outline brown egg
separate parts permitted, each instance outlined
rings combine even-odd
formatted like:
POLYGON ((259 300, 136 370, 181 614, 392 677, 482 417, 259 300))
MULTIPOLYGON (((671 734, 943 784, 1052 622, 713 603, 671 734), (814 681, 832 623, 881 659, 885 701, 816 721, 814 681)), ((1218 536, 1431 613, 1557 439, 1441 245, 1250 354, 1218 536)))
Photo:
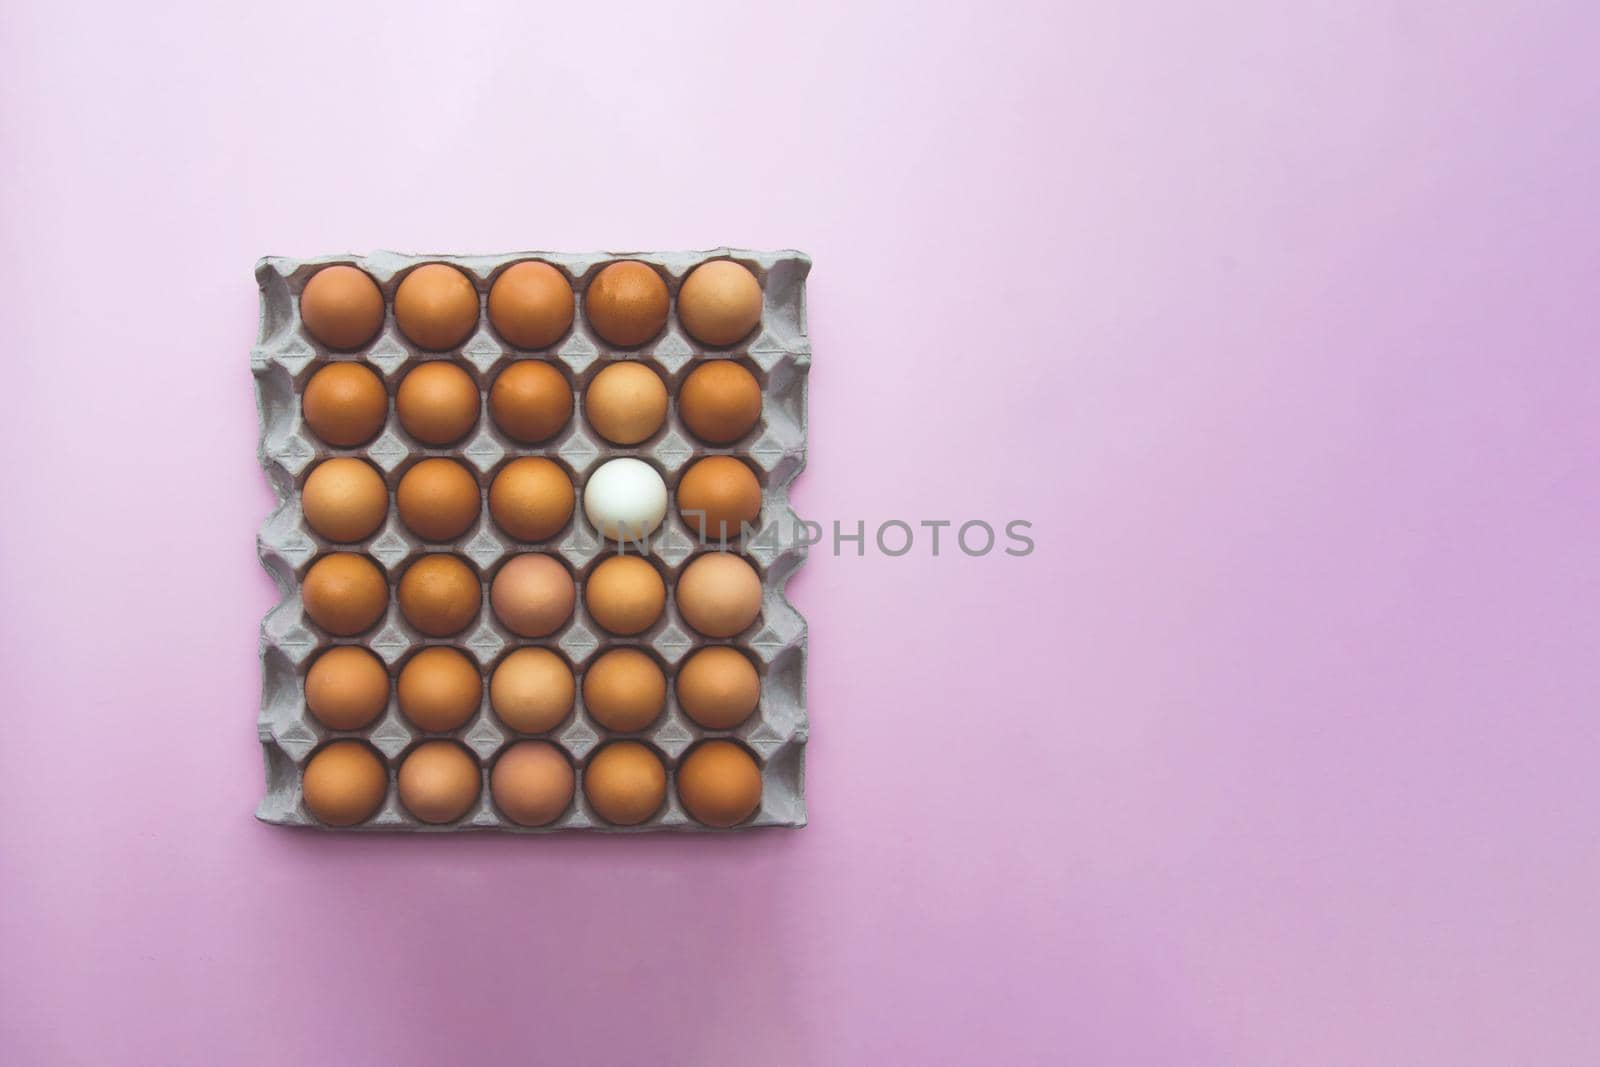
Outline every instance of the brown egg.
POLYGON ((744 524, 756 525, 761 505, 761 486, 749 466, 732 456, 708 456, 691 465, 681 478, 676 491, 677 506, 687 525, 706 539, 733 540, 740 536, 744 524))
POLYGON ((667 681, 661 667, 647 654, 636 648, 613 648, 603 654, 589 667, 584 676, 583 691, 586 710, 597 721, 611 730, 627 733, 644 729, 657 719, 665 708, 667 693, 667 681))
POLYGON ((667 389, 659 376, 643 364, 636 362, 621 362, 608 365, 592 380, 585 393, 584 408, 587 420, 599 435, 617 445, 632 445, 644 441, 658 430, 666 418, 668 403, 667 389))
POLYGON ((401 802, 410 813, 422 821, 434 824, 453 822, 465 815, 481 794, 481 775, 477 761, 459 744, 446 740, 426 741, 413 749, 401 764, 397 776, 398 791, 401 802))
POLYGON ((371 651, 355 646, 333 646, 317 658, 305 677, 305 696, 307 708, 319 722, 333 730, 358 730, 373 722, 386 708, 390 689, 389 675, 381 661, 371 651))
POLYGON ((305 767, 302 784, 306 807, 314 817, 325 824, 342 827, 358 824, 375 814, 383 802, 388 786, 388 777, 382 761, 370 747, 358 740, 347 739, 330 742, 315 753, 305 767))
POLYGON ((396 490, 397 509, 402 522, 418 536, 430 541, 449 541, 461 536, 473 525, 480 512, 481 496, 477 480, 465 466, 451 459, 436 457, 424 459, 409 469, 401 479, 396 490))
POLYGON ((730 260, 713 260, 695 268, 682 283, 678 299, 678 316, 685 329, 696 339, 709 346, 730 346, 743 339, 759 324, 762 312, 762 295, 759 282, 748 269, 730 260))
POLYGON ((396 410, 402 425, 409 433, 423 443, 440 446, 452 444, 469 432, 477 420, 480 404, 478 388, 471 377, 457 365, 443 361, 430 361, 417 366, 402 381, 396 395, 396 410))
POLYGON ((470 566, 458 557, 444 554, 429 554, 420 558, 405 571, 398 586, 398 601, 405 618, 419 631, 429 636, 441 637, 453 635, 467 626, 477 614, 481 601, 480 581, 470 566))
POLYGON ((652 750, 636 741, 616 741, 601 748, 588 763, 583 778, 584 792, 592 808, 602 819, 617 825, 636 825, 649 819, 662 805, 666 798, 667 780, 665 768, 652 750))
POLYGON ((412 656, 402 668, 397 681, 397 701, 403 716, 423 730, 429 732, 446 732, 457 728, 467 721, 478 708, 482 694, 482 682, 477 666, 458 649, 442 646, 428 646, 412 656))
POLYGON ((366 344, 378 333, 384 319, 384 299, 376 283, 362 271, 350 265, 333 265, 321 269, 309 279, 300 297, 301 318, 307 330, 317 340, 332 349, 354 349, 366 344))
POLYGON ((512 265, 498 276, 491 287, 488 299, 488 313, 494 327, 510 344, 523 349, 543 349, 558 341, 571 325, 574 315, 574 296, 569 282, 561 272, 549 264, 536 261, 524 261, 512 265))
POLYGON ((573 797, 575 781, 573 768, 566 758, 555 746, 543 741, 521 741, 507 748, 495 762, 490 778, 492 796, 497 806, 512 821, 525 826, 541 826, 553 821, 567 809, 573 797))
POLYGON ((491 389, 489 401, 492 418, 503 432, 521 443, 537 443, 548 439, 558 433, 570 419, 574 406, 572 389, 565 377, 551 365, 533 360, 523 360, 511 364, 496 379, 491 389))
POLYGON ((665 608, 666 586, 657 569, 639 556, 613 556, 600 563, 590 575, 585 585, 585 602, 589 613, 596 623, 611 633, 622 635, 639 634, 655 623, 665 608))
POLYGON ((638 346, 655 337, 665 326, 669 311, 669 295, 666 285, 654 269, 638 261, 620 261, 608 265, 595 276, 585 293, 585 311, 591 326, 606 341, 621 348, 638 346))
POLYGON ((340 457, 326 460, 311 471, 302 489, 302 508, 307 523, 313 530, 332 541, 353 542, 366 538, 380 526, 388 511, 388 492, 382 477, 375 468, 363 460, 340 457))
POLYGON ((542 541, 555 535, 564 527, 572 514, 575 502, 575 491, 567 472, 553 461, 540 457, 523 457, 514 460, 499 471, 491 485, 489 493, 490 510, 496 524, 512 537, 522 541, 542 541))
POLYGON ((495 614, 508 629, 523 637, 544 637, 561 628, 572 615, 576 595, 573 579, 567 568, 550 556, 534 553, 515 556, 501 568, 493 580, 490 599, 495 614))
POLYGON ((721 739, 706 741, 691 750, 678 770, 678 794, 685 808, 694 819, 707 825, 724 828, 733 826, 745 820, 759 808, 762 789, 761 771, 754 758, 741 745, 721 739))
POLYGON ((760 615, 762 590, 760 577, 751 565, 739 556, 719 552, 700 555, 685 569, 677 584, 677 604, 686 622, 700 633, 713 637, 732 637, 750 626, 760 615))
POLYGON ((760 680, 756 668, 746 656, 728 646, 710 646, 695 652, 678 671, 675 688, 679 705, 688 716, 704 728, 721 730, 732 729, 747 719, 756 709, 760 695, 760 680))
POLYGON ((543 733, 555 728, 567 715, 573 705, 576 688, 571 669, 561 657, 545 648, 524 647, 514 651, 499 664, 491 678, 490 689, 491 704, 497 716, 508 726, 521 733, 543 733))
POLYGON ((307 383, 302 398, 302 415, 313 433, 324 442, 336 447, 352 447, 366 442, 381 430, 387 417, 389 400, 385 387, 377 374, 364 365, 350 362, 329 363, 316 372, 307 383))
POLYGON ((477 323, 479 314, 479 298, 472 282, 461 270, 445 264, 433 263, 419 266, 406 275, 398 287, 394 301, 395 318, 400 329, 407 338, 424 349, 439 351, 456 347, 471 334, 477 323))
POLYGON ((372 559, 353 553, 334 553, 323 556, 314 562, 303 579, 301 594, 305 612, 317 626, 337 636, 351 636, 370 628, 382 617, 388 601, 388 586, 382 573, 372 559))
POLYGON ((713 444, 728 444, 745 435, 756 425, 762 410, 762 398, 759 383, 753 374, 743 366, 730 360, 718 360, 700 364, 684 381, 679 394, 679 411, 689 430, 698 437, 713 444))

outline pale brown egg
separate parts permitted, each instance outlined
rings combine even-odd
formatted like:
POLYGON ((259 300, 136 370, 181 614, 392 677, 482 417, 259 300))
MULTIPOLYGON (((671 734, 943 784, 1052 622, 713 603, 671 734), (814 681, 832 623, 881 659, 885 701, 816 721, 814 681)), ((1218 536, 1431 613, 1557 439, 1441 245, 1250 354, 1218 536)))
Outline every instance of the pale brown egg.
POLYGON ((372 340, 382 326, 384 315, 384 301, 380 290, 371 277, 352 265, 333 265, 321 269, 308 280, 300 298, 301 319, 309 333, 317 340, 330 348, 345 350, 357 348, 372 340))
POLYGON ((688 429, 701 439, 714 444, 728 444, 745 435, 757 424, 762 410, 762 397, 759 383, 753 374, 743 366, 730 360, 716 360, 703 363, 690 373, 680 389, 678 403, 680 413, 688 429))
POLYGON ((489 505, 492 517, 498 526, 512 537, 522 541, 542 541, 558 534, 571 517, 575 503, 574 487, 566 471, 553 461, 542 457, 521 457, 508 464, 497 473, 489 491, 489 505))
POLYGON ((464 465, 451 459, 434 457, 421 460, 403 475, 396 489, 397 510, 403 523, 418 536, 431 541, 449 541, 459 537, 472 527, 481 510, 481 496, 477 480, 464 465))
POLYGON ((523 360, 511 364, 494 380, 489 399, 491 416, 500 429, 515 440, 524 443, 537 443, 551 438, 566 425, 572 414, 574 405, 572 388, 565 377, 550 364, 532 360, 523 360))
POLYGON ((490 775, 491 793, 496 805, 512 821, 525 826, 540 826, 548 824, 562 814, 570 804, 574 793, 575 777, 572 765, 556 746, 542 741, 522 741, 508 747, 496 761, 490 775))
POLYGON ((501 567, 493 580, 490 599, 495 614, 508 629, 522 637, 544 637, 561 628, 572 615, 576 596, 574 581, 567 568, 550 556, 534 553, 515 556, 501 567))
POLYGON ((734 540, 740 537, 744 524, 756 527, 761 505, 761 487, 751 468, 734 456, 707 456, 690 466, 680 479, 676 491, 678 510, 688 526, 703 538, 715 540, 734 540))
POLYGON ((304 689, 307 708, 318 721, 332 730, 358 730, 376 720, 386 707, 390 690, 389 674, 381 661, 371 651, 355 646, 333 646, 315 660, 306 675, 304 689))
POLYGON ((660 275, 646 264, 636 261, 618 261, 602 269, 591 282, 585 294, 585 312, 591 327, 607 342, 620 347, 635 347, 652 339, 664 328, 669 314, 669 293, 660 275))
POLYGON ((554 729, 569 713, 574 702, 576 687, 571 669, 561 657, 545 648, 526 647, 516 649, 499 664, 491 678, 490 697, 494 712, 506 725, 521 733, 536 734, 554 729))
POLYGON ((584 704, 590 716, 611 730, 628 733, 644 729, 657 719, 665 708, 667 693, 667 682, 664 672, 652 657, 636 648, 614 648, 599 656, 585 673, 583 683, 584 704))
POLYGON ((377 530, 387 514, 389 499, 383 478, 375 468, 363 460, 341 457, 326 460, 315 467, 307 477, 301 496, 303 513, 307 523, 313 530, 332 541, 351 542, 362 540, 377 530))
POLYGON ((453 741, 435 740, 421 743, 404 758, 397 775, 398 793, 402 804, 416 818, 432 824, 451 823, 461 818, 469 811, 480 795, 482 782, 478 763, 465 748, 453 741))
POLYGON ((303 607, 307 615, 318 626, 336 636, 351 636, 370 628, 382 617, 388 601, 388 586, 382 573, 375 563, 367 557, 353 553, 331 553, 316 560, 307 571, 301 589, 303 607))
POLYGON ((328 825, 342 827, 358 824, 373 816, 382 804, 388 788, 388 773, 376 752, 363 742, 351 739, 333 741, 319 749, 306 764, 302 780, 303 796, 307 808, 314 817, 328 825))
POLYGON ((758 280, 747 268, 730 260, 713 260, 693 269, 680 288, 678 298, 678 318, 688 333, 706 345, 719 347, 733 345, 751 333, 760 322, 762 311, 762 294, 758 280))
POLYGON ((312 432, 323 441, 336 447, 351 447, 362 444, 373 437, 382 429, 388 413, 389 397, 379 376, 365 365, 351 362, 336 362, 328 364, 316 372, 307 383, 302 398, 302 415, 312 432))
POLYGON ((479 707, 482 694, 482 682, 478 667, 458 649, 442 646, 429 646, 414 654, 402 668, 396 683, 397 701, 401 712, 412 723, 427 732, 448 732, 464 724, 479 707))
POLYGON ((743 821, 756 811, 760 804, 763 783, 759 766, 748 751, 732 741, 713 739, 702 743, 690 751, 679 767, 677 782, 679 798, 690 815, 702 824, 722 828, 731 827, 743 821))
POLYGON ((444 637, 458 633, 475 618, 481 603, 481 591, 477 575, 464 560, 448 554, 428 554, 413 562, 402 576, 398 589, 398 602, 405 617, 417 630, 429 636, 444 637))
POLYGON ((607 365, 589 384, 584 396, 584 412, 589 423, 601 437, 617 445, 632 445, 644 441, 655 433, 665 421, 668 405, 668 392, 659 375, 643 364, 636 362, 620 362, 607 365))
POLYGON ((591 618, 604 629, 614 634, 631 635, 645 631, 659 619, 665 607, 666 587, 660 573, 647 561, 637 556, 613 556, 601 562, 590 575, 584 587, 585 603, 591 618))
POLYGON ((461 270, 447 264, 433 263, 419 266, 406 275, 398 286, 394 300, 395 319, 402 333, 411 341, 424 349, 440 351, 456 347, 471 334, 479 318, 479 298, 472 282, 461 270))
POLYGON ((524 261, 512 265, 497 276, 489 291, 488 310, 491 323, 504 339, 516 347, 524 349, 543 349, 555 343, 570 328, 574 315, 574 297, 570 283, 561 272, 549 264, 536 261, 524 261))
POLYGON ((679 705, 688 716, 704 728, 721 730, 734 729, 756 710, 760 695, 760 680, 757 670, 748 657, 733 648, 725 646, 708 646, 694 653, 677 672, 675 690, 679 705))
POLYGON ((666 770, 658 756, 648 746, 632 741, 617 741, 602 747, 589 761, 583 776, 584 793, 595 813, 608 822, 619 825, 636 825, 646 821, 660 809, 666 798, 667 784, 666 770))
POLYGON ((713 637, 732 637, 753 624, 760 615, 762 591, 761 580, 754 568, 740 556, 718 552, 701 555, 690 563, 678 580, 676 601, 685 621, 698 632, 713 637))
POLYGON ((439 446, 449 445, 466 435, 477 421, 480 405, 479 390, 470 375, 457 365, 443 361, 430 361, 415 367, 402 381, 396 395, 396 412, 405 430, 422 443, 439 446))

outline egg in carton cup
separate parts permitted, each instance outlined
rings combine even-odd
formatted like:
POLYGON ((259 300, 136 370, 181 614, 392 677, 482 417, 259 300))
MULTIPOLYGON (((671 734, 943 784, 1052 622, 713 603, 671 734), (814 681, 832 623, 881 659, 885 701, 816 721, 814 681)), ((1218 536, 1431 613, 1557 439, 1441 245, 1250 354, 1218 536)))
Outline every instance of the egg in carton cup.
POLYGON ((806 255, 725 249, 679 253, 329 256, 306 260, 268 257, 257 264, 262 319, 252 358, 260 425, 259 459, 279 501, 258 532, 259 555, 283 596, 261 623, 262 693, 259 726, 267 783, 256 817, 276 825, 399 831, 693 831, 804 826, 806 623, 783 594, 808 547, 787 490, 806 462, 806 255))

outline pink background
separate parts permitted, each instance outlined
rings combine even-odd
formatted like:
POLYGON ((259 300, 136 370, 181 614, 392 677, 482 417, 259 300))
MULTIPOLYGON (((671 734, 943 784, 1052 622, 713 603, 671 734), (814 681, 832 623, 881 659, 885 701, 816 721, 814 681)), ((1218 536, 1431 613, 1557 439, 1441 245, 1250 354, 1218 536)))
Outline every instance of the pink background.
POLYGON ((1596 696, 1600 689, 1600 299, 1600 81, 1593 5, 1434 2, 718 5, 125 5, 97 10, 35 0, 0 14, 4 184, 0 545, 0 1059, 8 1063, 647 1063, 1588 1064, 1600 1046, 1596 696), (340 251, 670 247, 800 247, 812 253, 812 447, 796 503, 813 520, 1031 519, 1039 548, 1029 559, 815 555, 791 589, 811 624, 810 828, 736 839, 349 838, 258 826, 257 625, 274 597, 252 543, 271 498, 258 467, 248 353, 256 325, 255 258, 340 251))

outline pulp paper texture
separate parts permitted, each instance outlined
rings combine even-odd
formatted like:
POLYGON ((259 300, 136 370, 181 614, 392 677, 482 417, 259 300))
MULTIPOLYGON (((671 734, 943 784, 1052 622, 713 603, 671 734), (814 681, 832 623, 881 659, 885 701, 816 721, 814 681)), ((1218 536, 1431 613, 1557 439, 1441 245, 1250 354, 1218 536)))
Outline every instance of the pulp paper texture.
POLYGON ((790 535, 800 525, 788 502, 788 486, 805 465, 809 363, 804 294, 810 259, 799 253, 718 249, 705 252, 590 254, 532 252, 482 256, 376 254, 302 259, 264 258, 255 269, 262 300, 258 342, 252 352, 260 425, 259 458, 279 501, 259 530, 259 556, 283 594, 261 625, 262 695, 258 731, 265 754, 266 790, 256 815, 265 822, 293 826, 321 826, 303 806, 300 776, 309 757, 323 742, 337 737, 365 737, 384 757, 390 776, 389 794, 377 815, 354 830, 456 831, 482 828, 530 833, 581 830, 734 832, 751 827, 804 826, 804 748, 808 731, 805 700, 806 623, 784 597, 786 579, 805 561, 805 544, 790 535), (649 551, 664 569, 670 595, 662 620, 636 638, 603 632, 585 613, 582 581, 601 559, 615 551, 588 522, 581 505, 586 478, 606 460, 631 455, 654 465, 672 491, 688 466, 703 455, 729 454, 745 459, 763 484, 760 524, 768 533, 741 547, 765 587, 761 616, 751 628, 725 643, 702 638, 681 618, 673 595, 677 576, 693 555, 704 550, 672 506, 649 551), (614 734, 590 718, 582 704, 581 673, 601 650, 641 645, 657 655, 670 677, 691 652, 708 643, 733 644, 751 655, 762 679, 758 712, 734 731, 707 731, 682 714, 671 683, 666 713, 641 736, 663 758, 669 773, 668 802, 654 818, 636 828, 605 824, 585 803, 582 776, 586 759, 614 734), (575 804, 553 824, 535 829, 516 825, 496 811, 488 791, 488 770, 501 750, 523 738, 496 719, 489 705, 488 681, 495 665, 515 648, 535 644, 559 652, 579 675, 579 693, 573 710, 551 734, 537 735, 563 748, 578 769, 575 804), (364 731, 328 731, 305 708, 304 679, 307 668, 331 644, 357 644, 370 648, 390 669, 391 683, 408 656, 426 644, 461 647, 481 667, 485 694, 477 712, 460 729, 446 735, 424 735, 399 714, 393 687, 385 713, 364 731), (357 449, 331 448, 312 434, 301 419, 300 397, 306 381, 325 363, 359 359, 380 373, 392 397, 403 376, 423 360, 451 359, 474 376, 484 400, 477 427, 451 448, 424 447, 407 435, 392 411, 382 433, 357 449), (569 526, 546 543, 518 543, 494 525, 486 507, 463 538, 447 543, 421 542, 398 521, 392 490, 409 467, 427 456, 453 456, 475 473, 484 492, 504 463, 521 456, 547 456, 570 472, 579 495, 569 526), (578 306, 572 331, 547 352, 520 351, 503 342, 490 326, 482 305, 496 272, 523 259, 544 260, 565 272, 573 284, 578 306), (759 811, 733 831, 715 831, 694 821, 676 799, 675 777, 679 760, 701 737, 730 737, 743 742, 761 763, 764 791, 759 811), (547 639, 524 640, 501 626, 488 606, 488 581, 502 561, 527 550, 553 553, 571 567, 581 585, 578 606, 570 623, 547 639), (676 322, 676 289, 692 267, 709 259, 730 257, 756 273, 765 294, 761 327, 732 349, 705 349, 676 322), (473 280, 480 296, 480 326, 459 349, 437 354, 418 349, 400 333, 392 317, 395 288, 408 270, 427 261, 459 266, 473 280), (582 309, 587 282, 610 261, 637 258, 663 271, 673 298, 669 326, 642 349, 618 350, 589 329, 582 309), (369 459, 385 475, 392 507, 383 525, 370 538, 356 544, 329 543, 304 522, 300 495, 307 473, 332 455, 369 459), (351 638, 330 637, 303 613, 299 585, 312 562, 327 551, 361 552, 385 571, 390 587, 389 608, 371 631, 351 638), (409 815, 397 799, 393 777, 403 757, 426 737, 455 737, 477 756, 485 779, 479 801, 458 823, 430 826, 409 815), (298 297, 306 282, 322 266, 346 262, 368 272, 386 296, 386 324, 372 343, 354 352, 329 352, 301 326, 298 297), (589 382, 610 360, 637 359, 652 365, 665 377, 673 400, 666 425, 647 441, 627 449, 606 443, 586 425, 582 393, 589 382), (683 426, 675 405, 678 387, 700 360, 736 358, 756 374, 763 391, 763 414, 755 430, 729 447, 708 447, 683 426), (566 372, 575 389, 574 417, 558 436, 537 446, 522 445, 501 434, 488 413, 488 391, 495 377, 515 359, 544 358, 566 372), (474 566, 484 587, 479 616, 455 638, 426 638, 405 622, 394 595, 397 580, 425 552, 452 551, 474 566))

